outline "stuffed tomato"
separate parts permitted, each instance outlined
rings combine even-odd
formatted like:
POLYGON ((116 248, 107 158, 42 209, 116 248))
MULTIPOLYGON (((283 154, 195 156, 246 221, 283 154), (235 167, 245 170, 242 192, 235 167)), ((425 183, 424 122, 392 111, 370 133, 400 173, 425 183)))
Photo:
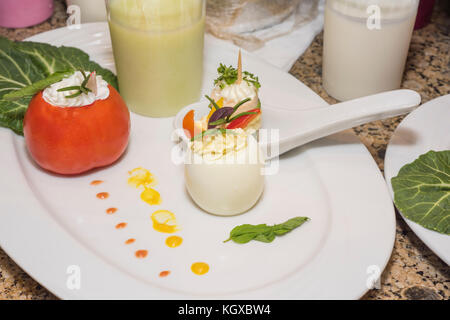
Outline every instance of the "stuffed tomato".
POLYGON ((108 165, 116 161, 123 153, 127 146, 130 132, 130 116, 127 106, 117 91, 110 85, 94 72, 88 73, 81 71, 76 71, 73 75, 54 84, 37 93, 31 100, 24 119, 24 135, 27 148, 33 159, 43 168, 59 174, 78 174, 91 169, 108 165))

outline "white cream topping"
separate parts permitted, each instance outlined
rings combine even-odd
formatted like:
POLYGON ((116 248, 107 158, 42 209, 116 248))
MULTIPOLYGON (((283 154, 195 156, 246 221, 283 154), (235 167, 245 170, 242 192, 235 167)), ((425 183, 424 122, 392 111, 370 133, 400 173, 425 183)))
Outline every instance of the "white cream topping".
POLYGON ((241 101, 249 97, 252 101, 257 95, 257 90, 254 85, 249 84, 245 81, 241 81, 239 84, 235 83, 230 85, 225 85, 222 90, 219 86, 215 86, 211 94, 212 98, 216 101, 223 97, 224 101, 224 106, 232 106, 241 101))
POLYGON ((96 76, 97 86, 97 94, 90 92, 86 94, 83 93, 73 98, 65 98, 77 92, 77 90, 59 92, 56 90, 71 86, 80 86, 85 78, 80 71, 77 71, 69 77, 51 85, 43 90, 43 99, 48 103, 60 107, 79 107, 89 105, 93 103, 97 100, 103 100, 109 97, 109 92, 108 83, 99 75, 96 76))

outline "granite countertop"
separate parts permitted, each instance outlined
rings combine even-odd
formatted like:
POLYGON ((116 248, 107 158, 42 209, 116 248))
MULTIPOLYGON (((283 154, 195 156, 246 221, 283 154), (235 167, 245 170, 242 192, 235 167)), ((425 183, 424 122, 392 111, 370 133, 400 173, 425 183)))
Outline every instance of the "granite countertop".
MULTIPOLYGON (((431 251, 411 230, 397 212, 396 217, 397 224, 395 244, 390 260, 381 277, 381 287, 368 292, 362 299, 450 299, 450 268, 431 251)), ((449 75, 450 18, 443 8, 445 0, 438 0, 430 24, 424 28, 414 31, 403 80, 402 87, 415 90, 421 94, 423 103, 440 96, 450 94, 449 75)), ((0 299, 56 299, 56 297, 35 281, 12 260, 4 251, 0 249, 0 299)), ((322 48, 323 34, 321 33, 314 40, 303 56, 299 58, 289 72, 330 103, 337 102, 324 91, 321 82, 322 48)), ((382 172, 385 166, 383 162, 387 144, 393 132, 404 117, 398 117, 370 123, 348 130, 358 136, 371 153, 382 172)), ((65 26, 67 17, 63 0, 55 0, 55 11, 52 17, 39 25, 30 28, 14 29, 0 28, 0 35, 13 40, 21 40, 34 34, 65 26)))

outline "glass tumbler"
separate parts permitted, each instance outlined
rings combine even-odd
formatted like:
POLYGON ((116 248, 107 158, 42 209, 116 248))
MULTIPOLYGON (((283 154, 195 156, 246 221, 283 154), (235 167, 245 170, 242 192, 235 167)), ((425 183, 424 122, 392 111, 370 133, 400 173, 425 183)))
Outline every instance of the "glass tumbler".
POLYGON ((324 30, 323 65, 322 75, 324 87, 328 94, 341 101, 396 89, 400 87, 418 6, 418 0, 327 0, 325 8, 324 30))
POLYGON ((120 93, 132 111, 145 116, 154 117, 165 117, 174 116, 182 107, 198 100, 201 91, 202 79, 205 11, 205 0, 106 0, 108 20, 119 85, 120 93))

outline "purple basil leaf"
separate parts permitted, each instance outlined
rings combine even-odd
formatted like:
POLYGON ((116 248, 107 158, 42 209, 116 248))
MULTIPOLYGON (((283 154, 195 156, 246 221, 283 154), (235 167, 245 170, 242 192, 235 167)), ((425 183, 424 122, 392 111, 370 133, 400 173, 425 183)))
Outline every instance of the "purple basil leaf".
POLYGON ((208 129, 214 128, 218 125, 213 125, 210 123, 217 121, 226 117, 230 115, 234 112, 234 109, 231 107, 222 107, 214 112, 211 116, 208 123, 208 129))

